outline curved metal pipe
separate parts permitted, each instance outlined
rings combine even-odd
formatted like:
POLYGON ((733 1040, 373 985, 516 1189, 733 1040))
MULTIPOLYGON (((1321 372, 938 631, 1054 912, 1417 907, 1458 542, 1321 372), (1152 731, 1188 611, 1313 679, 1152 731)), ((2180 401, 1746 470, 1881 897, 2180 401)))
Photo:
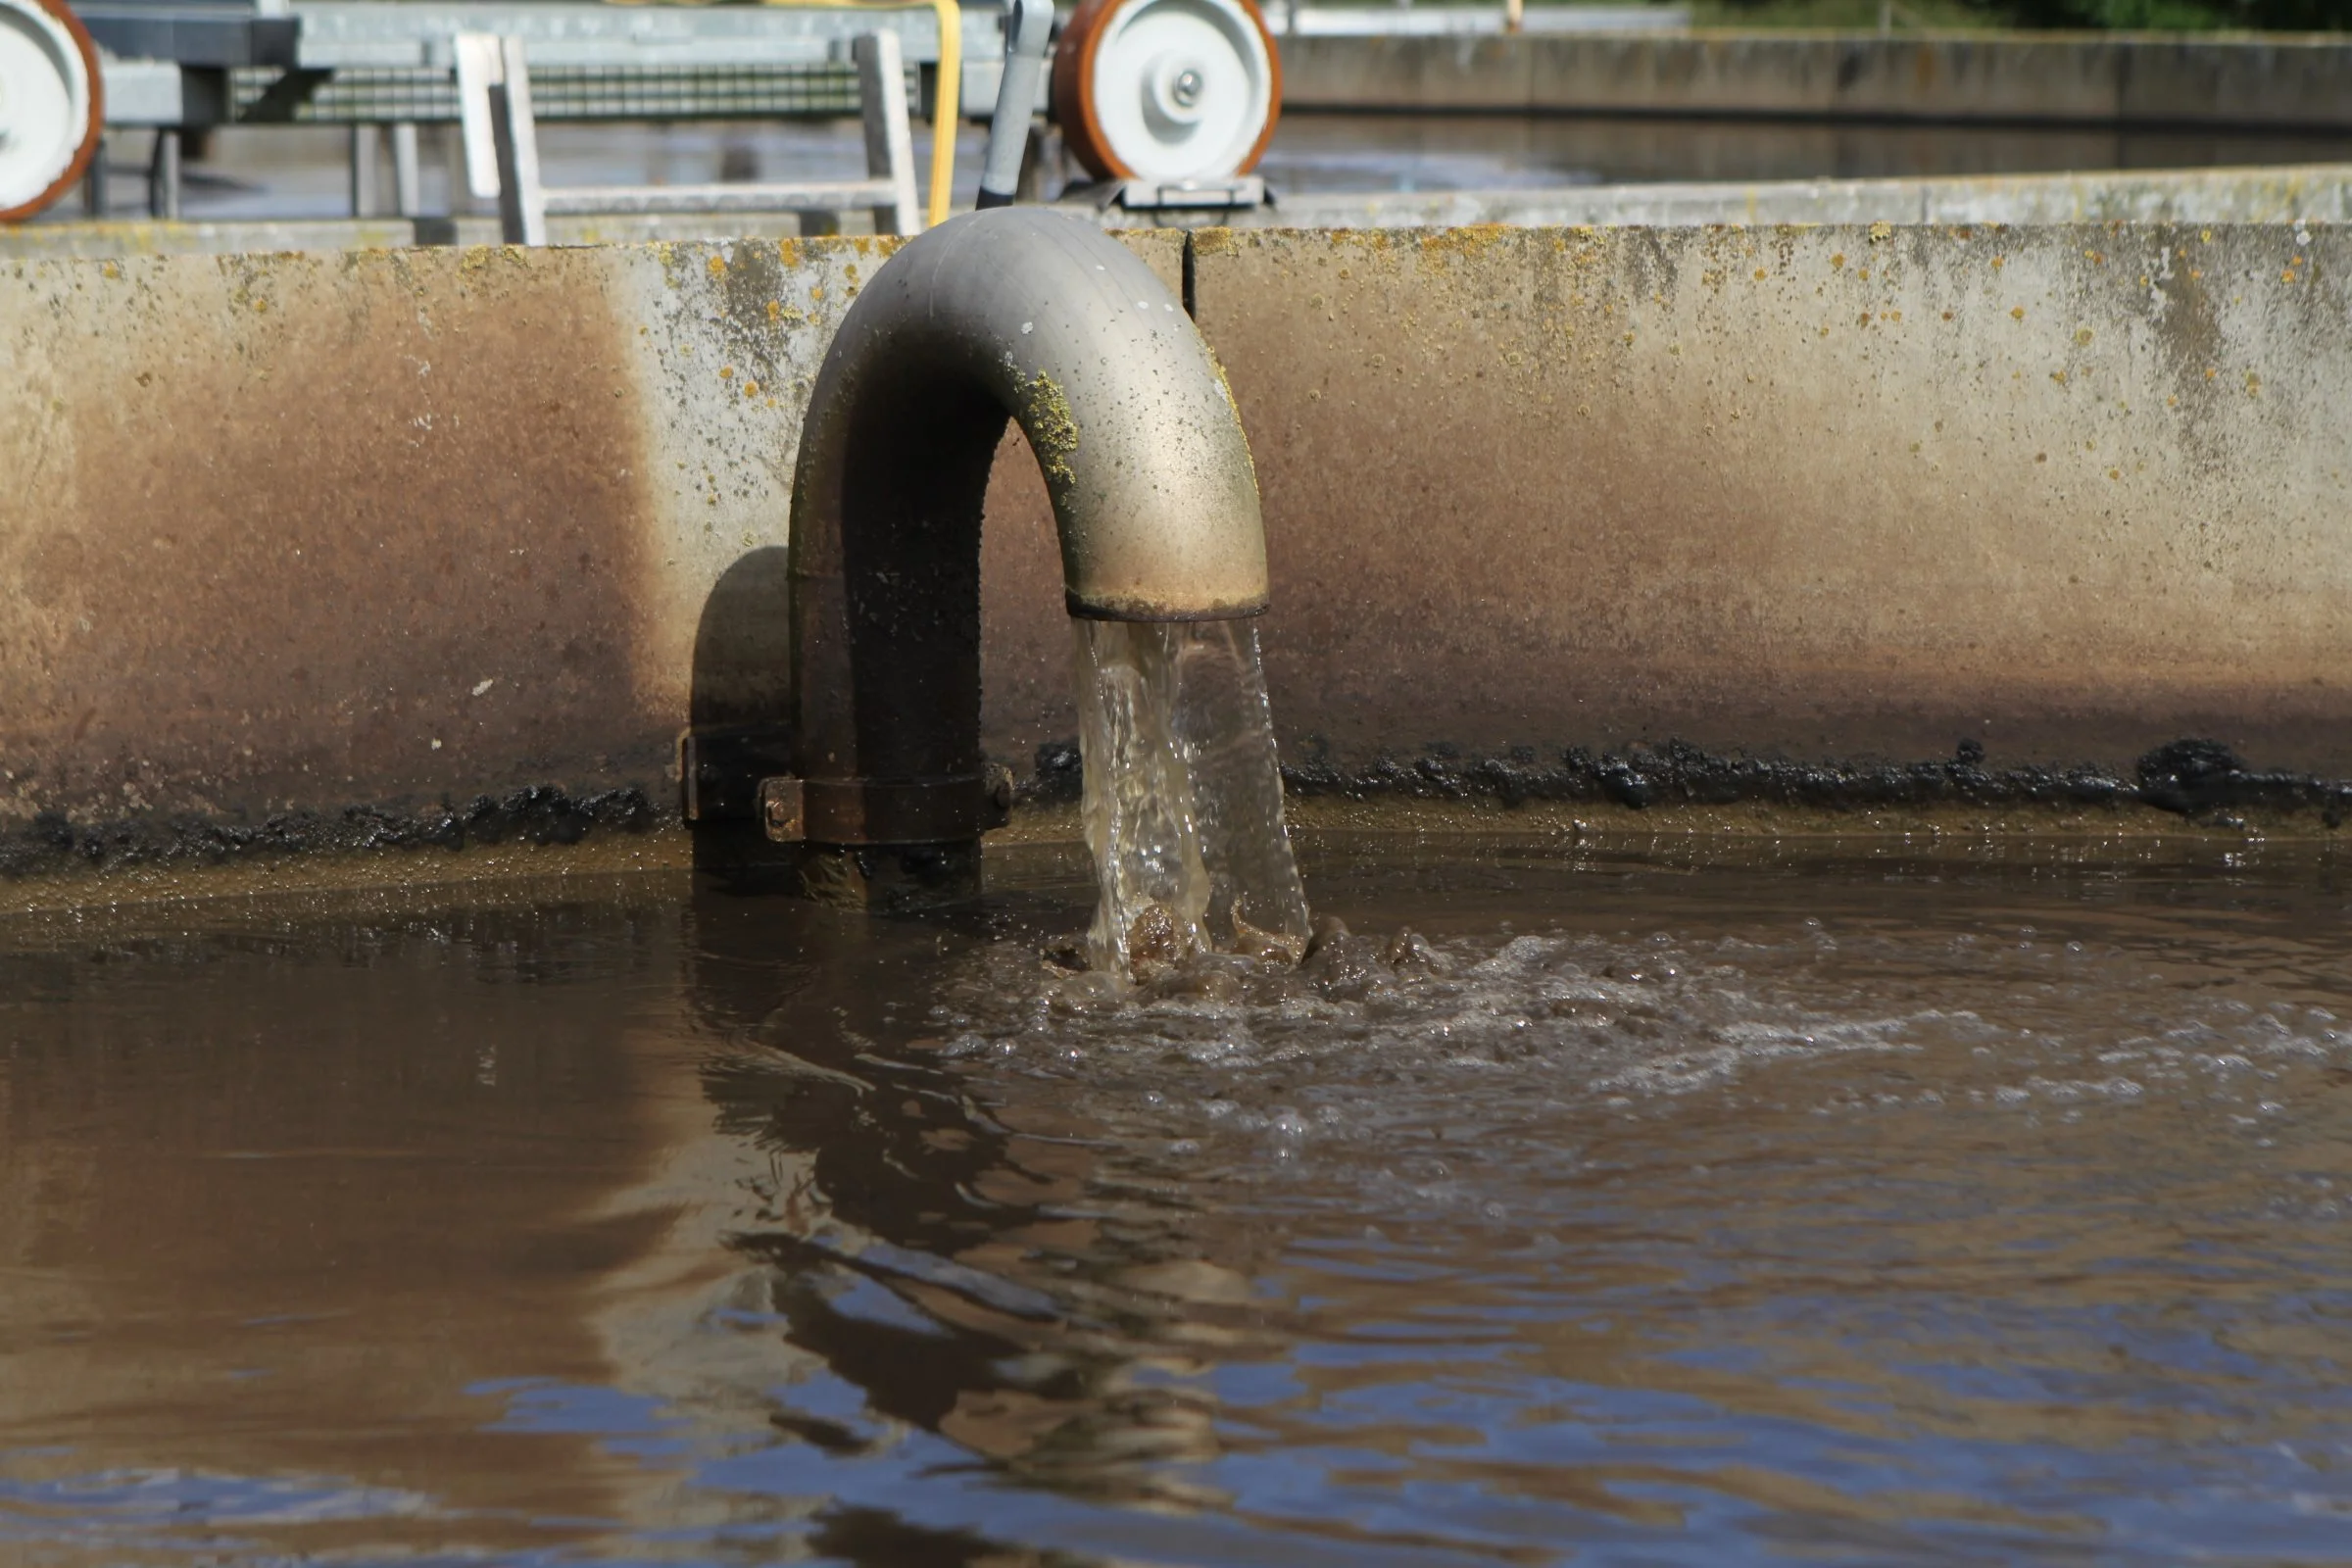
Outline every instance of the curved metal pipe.
POLYGON ((799 453, 791 540, 797 801, 769 803, 771 833, 836 847, 970 843, 989 822, 979 746, 979 534, 988 474, 1007 418, 1019 421, 1047 481, 1058 528, 1070 613, 1140 621, 1254 615, 1266 607, 1267 571, 1256 480, 1238 415, 1220 369, 1181 306, 1140 259, 1089 221, 1033 208, 1004 208, 960 217, 906 244, 871 279, 846 317, 816 380, 799 453))

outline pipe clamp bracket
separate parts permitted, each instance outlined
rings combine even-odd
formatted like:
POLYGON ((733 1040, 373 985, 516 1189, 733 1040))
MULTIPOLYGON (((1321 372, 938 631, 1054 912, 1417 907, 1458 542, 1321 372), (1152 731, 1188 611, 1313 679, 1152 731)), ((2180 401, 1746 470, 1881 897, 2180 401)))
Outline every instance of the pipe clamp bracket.
POLYGON ((785 774, 761 779, 759 790, 760 819, 768 839, 781 843, 805 842, 841 846, 884 846, 969 841, 1007 820, 1012 791, 1010 770, 989 763, 981 773, 925 779, 805 779, 785 774))

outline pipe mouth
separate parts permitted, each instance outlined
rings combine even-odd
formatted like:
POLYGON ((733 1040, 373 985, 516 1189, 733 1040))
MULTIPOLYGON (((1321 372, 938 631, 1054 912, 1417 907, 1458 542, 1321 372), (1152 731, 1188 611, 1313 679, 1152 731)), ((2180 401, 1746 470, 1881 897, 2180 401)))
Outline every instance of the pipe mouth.
POLYGON ((1252 618, 1265 614, 1270 603, 1262 598, 1231 605, 1202 608, 1173 608, 1142 601, 1105 604, 1081 600, 1075 593, 1065 589, 1065 608, 1071 618, 1130 622, 1198 622, 1252 618))

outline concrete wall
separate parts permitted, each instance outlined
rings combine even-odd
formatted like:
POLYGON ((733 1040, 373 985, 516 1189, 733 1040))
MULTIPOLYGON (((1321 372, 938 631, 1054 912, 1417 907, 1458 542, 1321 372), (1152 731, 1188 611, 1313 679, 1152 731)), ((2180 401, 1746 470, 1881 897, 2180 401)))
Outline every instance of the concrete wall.
POLYGON ((15 476, 0 504, 0 794, 16 814, 58 808, 82 818, 184 811, 254 818, 286 806, 404 801, 522 781, 658 780, 703 597, 730 559, 782 533, 765 501, 784 480, 797 406, 768 389, 814 371, 821 332, 760 331, 726 379, 717 372, 757 318, 727 309, 744 290, 805 314, 875 262, 851 248, 785 262, 765 253, 456 251, 20 265, 0 273, 0 378, 14 404, 0 430, 0 470, 15 476))
POLYGON ((2116 227, 2018 229, 1458 230, 1412 236, 1229 233, 1202 238, 1196 263, 1201 323, 1226 357, 1266 490, 1278 606, 1267 626, 1277 710, 1294 735, 1317 730, 1344 763, 1406 741, 1451 741, 1469 752, 1670 740, 1805 758, 1941 757, 1973 738, 2000 760, 2128 763, 2160 741, 2211 734, 2273 765, 2352 773, 2352 234, 2285 230, 2116 227))
POLYGON ((1898 35, 1702 32, 1466 38, 1286 38, 1281 44, 1286 108, 1780 116, 2293 128, 2302 131, 2352 126, 2352 41, 2330 35, 2225 39, 2127 34, 1969 34, 1898 35))
MULTIPOLYGON (((1971 739, 2000 763, 2094 763, 2126 776, 2143 751, 2187 736, 2229 743, 2253 765, 2352 778, 2352 238, 2337 229, 2108 227, 2029 229, 1459 230, 1417 235, 1207 232, 1190 242, 1199 318, 1227 366, 1258 457, 1277 598, 1263 630, 1286 755, 1326 783, 1377 781, 1435 742, 1469 759, 1667 744, 1796 759, 1941 758, 1971 739)), ((744 717, 774 690, 786 503, 804 397, 833 324, 888 244, 848 240, 536 252, 488 250, 0 263, 0 835, 10 859, 493 836, 516 824, 560 836, 675 813, 670 743, 691 715, 744 717)), ((1001 461, 986 548, 990 745, 1019 766, 1071 733, 1056 566, 1033 466, 1001 461)), ((1130 237, 1173 282, 1186 242, 1166 233, 1130 237)))

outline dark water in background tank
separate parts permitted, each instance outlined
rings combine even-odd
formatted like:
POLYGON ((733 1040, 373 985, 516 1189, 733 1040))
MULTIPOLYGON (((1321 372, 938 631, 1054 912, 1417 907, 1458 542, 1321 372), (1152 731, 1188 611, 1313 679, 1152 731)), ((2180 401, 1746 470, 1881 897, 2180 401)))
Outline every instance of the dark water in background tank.
POLYGON ((2299 135, 1984 125, 1915 125, 1868 122, 1589 117, 1295 115, 1282 121, 1261 171, 1278 189, 1307 191, 1448 190, 1690 181, 1931 177, 2060 172, 2328 163, 2352 160, 2352 138, 2339 133, 2299 135))
POLYGON ((645 879, 8 921, 0 930, 0 1561, 689 1561, 1351 1563, 2340 1560, 2352 1539, 2352 883, 2338 858, 1642 858, 1453 841, 1308 841, 1309 895, 1356 928, 1297 977, 1225 964, 1119 998, 1048 957, 1086 924, 1084 866, 1053 850, 996 855, 988 905, 941 919, 867 923, 645 879))

